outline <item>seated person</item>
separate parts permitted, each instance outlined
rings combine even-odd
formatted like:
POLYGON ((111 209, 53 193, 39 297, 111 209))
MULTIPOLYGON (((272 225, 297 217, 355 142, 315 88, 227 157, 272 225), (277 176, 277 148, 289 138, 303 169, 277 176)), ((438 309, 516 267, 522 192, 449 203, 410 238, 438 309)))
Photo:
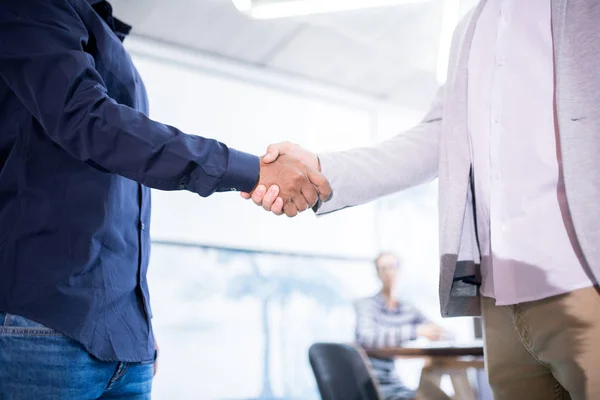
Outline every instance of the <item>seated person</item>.
MULTIPOLYGON (((432 341, 439 340, 444 333, 442 329, 428 320, 417 308, 404 302, 400 302, 393 294, 400 268, 400 261, 394 254, 384 253, 377 257, 375 261, 378 276, 382 284, 382 290, 374 296, 357 301, 355 305, 357 315, 356 336, 357 343, 366 349, 396 347, 401 347, 405 341, 414 340, 418 337, 424 337, 432 341)), ((414 399, 416 393, 404 386, 396 372, 393 359, 382 359, 370 357, 372 367, 384 400, 393 400, 414 399)))

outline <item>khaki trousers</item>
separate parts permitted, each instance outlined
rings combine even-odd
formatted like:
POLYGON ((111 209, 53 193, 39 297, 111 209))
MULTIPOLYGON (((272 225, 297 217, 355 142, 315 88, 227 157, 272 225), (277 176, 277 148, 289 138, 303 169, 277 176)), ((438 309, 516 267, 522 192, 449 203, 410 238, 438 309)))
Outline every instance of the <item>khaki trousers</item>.
POLYGON ((600 290, 595 286, 546 299, 509 306, 495 306, 495 300, 488 298, 482 298, 482 308, 484 321, 486 365, 495 400, 549 400, 558 399, 587 400, 600 400, 600 290))

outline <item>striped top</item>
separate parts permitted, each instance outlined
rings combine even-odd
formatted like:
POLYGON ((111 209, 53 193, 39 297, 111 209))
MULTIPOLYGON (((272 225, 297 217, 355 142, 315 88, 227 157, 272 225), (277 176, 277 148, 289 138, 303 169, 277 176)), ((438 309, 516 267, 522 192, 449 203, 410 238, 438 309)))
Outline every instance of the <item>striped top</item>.
POLYGON ((416 330, 419 325, 429 322, 427 318, 415 307, 409 304, 404 303, 400 303, 393 309, 388 309, 385 303, 385 298, 381 292, 375 296, 363 299, 355 302, 355 306, 357 318, 356 331, 356 340, 358 344, 365 348, 376 348, 399 347, 405 342, 409 340, 413 340, 417 338, 416 330))

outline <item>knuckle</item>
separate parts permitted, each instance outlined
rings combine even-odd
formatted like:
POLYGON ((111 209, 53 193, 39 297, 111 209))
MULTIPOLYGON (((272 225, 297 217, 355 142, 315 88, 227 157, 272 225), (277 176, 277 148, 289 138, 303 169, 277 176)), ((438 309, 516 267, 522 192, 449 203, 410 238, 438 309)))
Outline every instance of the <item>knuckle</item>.
POLYGON ((293 150, 297 147, 297 145, 291 142, 287 141, 285 142, 283 142, 281 146, 282 149, 287 152, 291 152, 293 150))
POLYGON ((293 182, 296 184, 300 184, 304 182, 304 175, 300 174, 302 173, 298 173, 293 176, 293 182))

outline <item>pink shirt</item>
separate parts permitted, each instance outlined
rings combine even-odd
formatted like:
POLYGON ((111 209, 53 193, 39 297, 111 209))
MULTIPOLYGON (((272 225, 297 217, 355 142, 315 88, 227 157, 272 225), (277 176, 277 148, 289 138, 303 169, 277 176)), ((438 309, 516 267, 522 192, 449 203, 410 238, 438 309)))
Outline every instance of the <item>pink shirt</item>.
POLYGON ((496 299, 497 306, 537 300, 594 285, 595 281, 586 274, 570 220, 560 168, 560 157, 555 126, 553 48, 551 29, 551 0, 488 0, 477 23, 469 60, 468 121, 474 172, 478 230, 482 255, 482 294, 496 299))

